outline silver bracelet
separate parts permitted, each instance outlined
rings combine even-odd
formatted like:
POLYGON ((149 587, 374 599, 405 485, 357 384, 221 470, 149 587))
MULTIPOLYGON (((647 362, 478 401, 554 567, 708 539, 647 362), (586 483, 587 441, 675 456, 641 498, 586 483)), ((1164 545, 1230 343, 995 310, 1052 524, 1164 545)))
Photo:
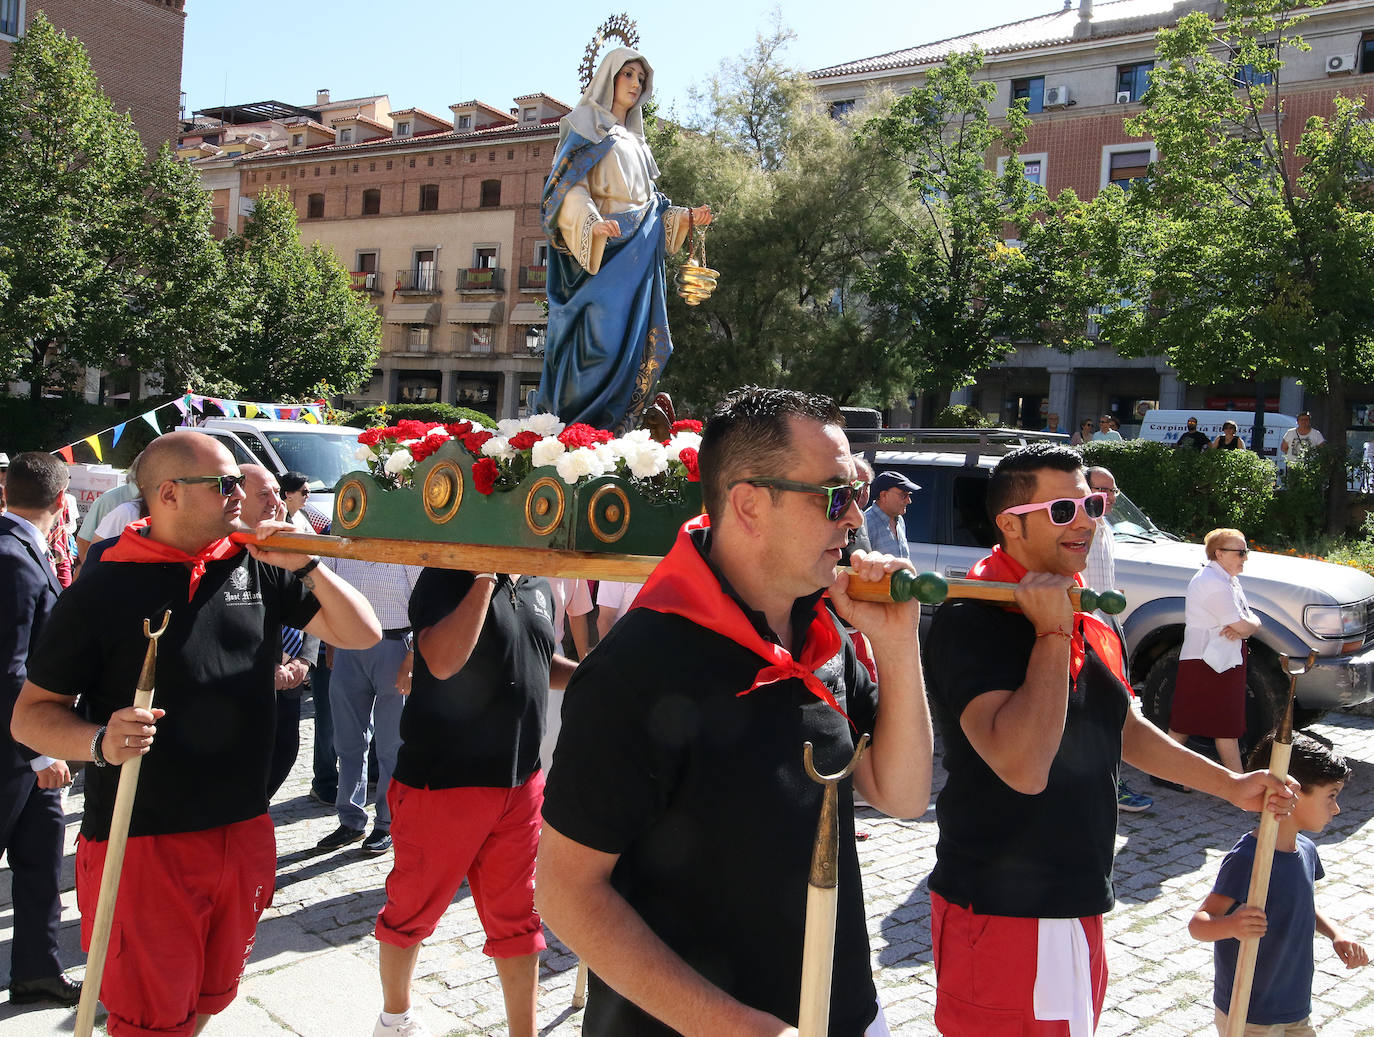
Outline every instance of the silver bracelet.
POLYGON ((93 764, 100 769, 108 766, 108 761, 105 757, 102 750, 102 742, 107 730, 107 725, 101 725, 95 733, 90 746, 90 752, 93 764))

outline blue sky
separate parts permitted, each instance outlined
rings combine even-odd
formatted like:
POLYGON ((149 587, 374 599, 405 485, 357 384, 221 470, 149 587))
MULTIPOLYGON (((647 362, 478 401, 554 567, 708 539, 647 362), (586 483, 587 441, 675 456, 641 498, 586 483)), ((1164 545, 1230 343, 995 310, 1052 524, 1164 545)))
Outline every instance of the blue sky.
MULTIPOLYGON (((313 103, 316 88, 329 88, 335 100, 386 92, 394 108, 419 107, 447 118, 447 105, 475 98, 505 109, 517 95, 544 91, 572 105, 578 96, 577 72, 586 44, 603 20, 623 7, 547 2, 473 4, 439 0, 333 0, 328 4, 295 0, 188 0, 181 88, 187 93, 187 110, 272 99, 302 105, 313 103)), ((1061 0, 977 0, 961 3, 903 0, 794 0, 781 8, 784 23, 798 35, 785 54, 791 65, 811 70, 1058 10, 1061 0)), ((771 26, 778 7, 770 0, 698 0, 627 11, 638 22, 642 51, 654 62, 659 103, 686 114, 689 87, 702 84, 720 63, 748 50, 759 32, 771 26)))

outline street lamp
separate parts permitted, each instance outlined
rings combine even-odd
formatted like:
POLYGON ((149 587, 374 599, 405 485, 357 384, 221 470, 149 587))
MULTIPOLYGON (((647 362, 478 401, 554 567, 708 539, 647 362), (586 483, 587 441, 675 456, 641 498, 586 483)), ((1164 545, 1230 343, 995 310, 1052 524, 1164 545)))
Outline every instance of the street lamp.
POLYGON ((543 329, 531 324, 527 326, 525 334, 525 345, 528 352, 533 356, 543 356, 545 349, 544 341, 545 337, 543 329))

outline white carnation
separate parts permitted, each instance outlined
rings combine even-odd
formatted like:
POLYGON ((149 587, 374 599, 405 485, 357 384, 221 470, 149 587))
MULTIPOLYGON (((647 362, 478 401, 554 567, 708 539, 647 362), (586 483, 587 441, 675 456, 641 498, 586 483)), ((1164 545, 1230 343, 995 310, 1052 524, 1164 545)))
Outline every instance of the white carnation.
POLYGON ((355 451, 354 458, 359 461, 370 461, 375 457, 375 453, 369 445, 360 444, 355 451))
POLYGON ((481 451, 483 455, 494 458, 500 461, 509 461, 515 458, 516 452, 510 445, 509 440, 502 436, 494 436, 486 441, 482 446, 481 451))
POLYGON ((565 424, 559 420, 556 415, 544 413, 535 413, 525 419, 524 424, 525 428, 542 436, 555 436, 564 430, 565 424))
POLYGON ((669 460, 676 461, 680 459, 680 454, 683 449, 690 448, 700 450, 701 438, 699 434, 688 431, 682 431, 673 436, 666 448, 666 452, 669 460))
POLYGON ((533 467, 542 467, 555 464, 560 456, 566 453, 566 446, 555 438, 547 438, 539 441, 531 448, 531 463, 533 467))
POLYGON ((653 441, 649 429, 637 429, 625 434, 621 439, 626 442, 631 443, 644 443, 653 441))
POLYGON ((393 475, 398 475, 413 464, 413 458, 408 449, 402 448, 397 450, 388 457, 384 466, 386 473, 393 475))
POLYGON ((638 448, 627 452, 626 461, 632 475, 639 479, 646 479, 665 471, 668 463, 665 451, 661 444, 651 441, 633 444, 638 448))
POLYGON ((558 457, 555 464, 558 475, 567 485, 574 485, 582 478, 599 476, 605 471, 594 450, 583 448, 578 448, 564 452, 558 457))
POLYGON ((523 430, 523 425, 520 419, 505 418, 507 419, 500 419, 497 423, 497 435, 508 439, 513 437, 523 430))

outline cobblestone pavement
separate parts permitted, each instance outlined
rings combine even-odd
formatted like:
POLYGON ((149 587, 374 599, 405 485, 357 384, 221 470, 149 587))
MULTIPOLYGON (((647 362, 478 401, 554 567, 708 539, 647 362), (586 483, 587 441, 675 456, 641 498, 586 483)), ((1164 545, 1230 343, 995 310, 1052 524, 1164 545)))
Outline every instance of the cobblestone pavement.
MULTIPOLYGON (((391 858, 367 858, 352 848, 324 856, 313 853, 314 843, 336 826, 333 811, 308 799, 311 723, 304 722, 299 763, 273 806, 280 859, 277 897, 259 927, 257 944, 237 1000, 206 1032, 235 1037, 326 1037, 369 1034, 381 1002, 372 929, 391 858)), ((1128 773, 1135 786, 1156 798, 1152 812, 1120 817, 1116 871, 1117 906, 1107 919, 1108 956, 1112 975, 1099 1035, 1211 1035, 1211 948, 1188 938, 1186 921, 1208 891, 1224 852, 1253 822, 1241 812, 1209 797, 1154 788, 1137 772, 1128 773)), ((925 878, 932 864, 936 834, 933 810, 917 821, 895 821, 862 809, 860 850, 878 985, 894 1034, 931 1034, 934 995, 925 878)), ((1351 758, 1356 770, 1342 800, 1343 812, 1317 841, 1327 876, 1316 891, 1323 911, 1367 944, 1374 944, 1374 898, 1367 887, 1374 831, 1374 719, 1342 713, 1315 727, 1351 758)), ((465 887, 421 955, 415 988, 417 1007, 436 1035, 500 1034, 505 1030, 502 998, 491 963, 481 954, 483 936, 465 887)), ((1374 1034, 1374 967, 1347 974, 1325 939, 1317 939, 1313 1019, 1323 1037, 1374 1034)), ((566 1037, 580 1032, 581 1013, 570 1009, 576 959, 551 935, 541 970, 540 1020, 544 1034, 566 1037)), ((0 1032, 9 1037, 33 1037, 72 1031, 71 1011, 14 1009, 0 1001, 0 1032)), ((70 862, 82 806, 79 782, 69 803, 63 942, 66 961, 81 961, 70 862)), ((0 872, 0 976, 7 976, 12 908, 8 869, 0 872)))

